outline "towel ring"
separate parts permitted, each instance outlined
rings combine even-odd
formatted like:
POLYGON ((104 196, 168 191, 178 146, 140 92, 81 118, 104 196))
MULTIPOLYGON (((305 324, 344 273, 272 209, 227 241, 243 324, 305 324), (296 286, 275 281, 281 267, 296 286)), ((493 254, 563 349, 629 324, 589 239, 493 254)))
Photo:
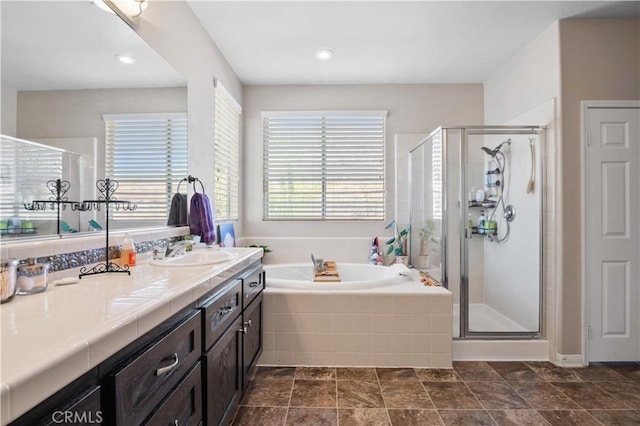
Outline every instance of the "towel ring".
POLYGON ((193 183, 193 187, 194 193, 197 193, 197 190, 195 184, 196 181, 200 183, 202 189, 202 193, 206 192, 205 191, 203 183, 197 178, 193 177, 190 174, 187 179, 189 183, 193 183))
POLYGON ((177 191, 175 192, 180 193, 180 188, 182 183, 188 180, 188 178, 184 178, 180 180, 178 185, 177 190, 177 191))

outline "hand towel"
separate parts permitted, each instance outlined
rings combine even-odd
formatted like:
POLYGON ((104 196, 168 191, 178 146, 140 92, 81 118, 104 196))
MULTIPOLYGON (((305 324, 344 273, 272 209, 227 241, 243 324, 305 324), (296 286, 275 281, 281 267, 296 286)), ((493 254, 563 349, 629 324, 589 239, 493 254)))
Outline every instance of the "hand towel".
POLYGON ((215 226, 210 201, 206 194, 202 193, 195 193, 191 199, 190 220, 190 231, 192 235, 198 235, 201 237, 201 241, 208 245, 215 243, 215 226))
POLYGON ((172 197, 170 208, 167 224, 169 226, 176 226, 187 225, 188 221, 187 204, 187 194, 177 193, 172 197))

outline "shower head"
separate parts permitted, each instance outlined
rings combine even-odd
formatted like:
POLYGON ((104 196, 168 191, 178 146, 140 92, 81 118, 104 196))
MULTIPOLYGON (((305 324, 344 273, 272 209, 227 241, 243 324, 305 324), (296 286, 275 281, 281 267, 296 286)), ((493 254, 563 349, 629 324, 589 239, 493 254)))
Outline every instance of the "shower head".
POLYGON ((496 148, 492 149, 485 147, 481 147, 481 150, 493 158, 500 152, 504 144, 510 145, 511 144, 511 140, 510 138, 500 143, 496 148))

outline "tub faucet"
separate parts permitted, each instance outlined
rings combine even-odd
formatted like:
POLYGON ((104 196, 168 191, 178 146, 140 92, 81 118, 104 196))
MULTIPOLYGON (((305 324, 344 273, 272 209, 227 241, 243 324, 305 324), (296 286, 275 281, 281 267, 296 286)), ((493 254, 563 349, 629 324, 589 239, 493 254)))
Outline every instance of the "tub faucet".
POLYGON ((314 268, 314 272, 323 272, 325 269, 325 263, 323 259, 316 259, 312 253, 311 255, 311 259, 313 263, 314 268))
POLYGON ((186 248, 194 243, 193 241, 185 240, 181 240, 167 246, 165 254, 165 257, 175 257, 186 254, 186 248))

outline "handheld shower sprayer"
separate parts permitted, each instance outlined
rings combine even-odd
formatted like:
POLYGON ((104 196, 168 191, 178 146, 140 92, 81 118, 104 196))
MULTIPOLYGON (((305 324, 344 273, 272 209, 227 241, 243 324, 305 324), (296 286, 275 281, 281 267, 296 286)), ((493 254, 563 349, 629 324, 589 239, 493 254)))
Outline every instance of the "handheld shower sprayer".
POLYGON ((488 148, 483 146, 482 148, 481 146, 481 150, 493 158, 500 152, 501 152, 502 148, 505 144, 510 145, 511 143, 511 139, 509 138, 501 143, 493 149, 488 148))

